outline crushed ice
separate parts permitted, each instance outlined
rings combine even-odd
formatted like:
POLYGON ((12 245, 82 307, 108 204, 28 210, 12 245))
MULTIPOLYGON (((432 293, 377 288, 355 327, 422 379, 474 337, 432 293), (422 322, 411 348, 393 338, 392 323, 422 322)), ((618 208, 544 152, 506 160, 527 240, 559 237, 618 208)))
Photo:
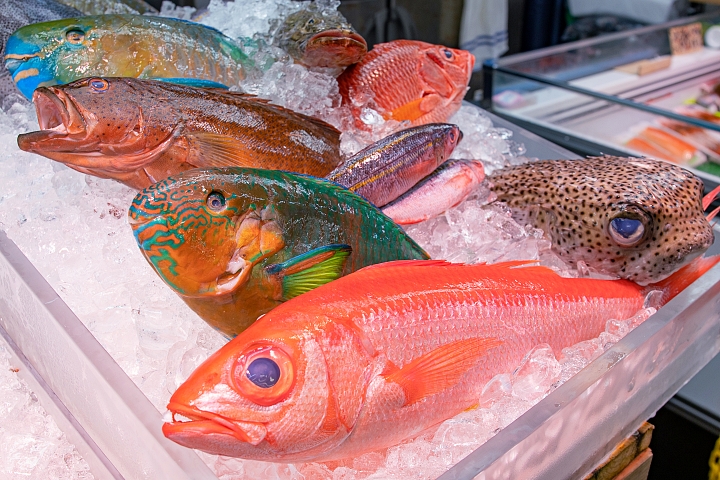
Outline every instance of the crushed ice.
MULTIPOLYGON (((58 163, 17 149, 16 134, 38 128, 33 106, 17 104, 0 114, 0 225, 160 412, 164 410, 170 395, 202 361, 224 344, 226 340, 201 320, 161 281, 141 256, 126 220, 126 210, 136 192, 116 182, 85 176, 58 163)), ((290 479, 310 478, 349 479, 435 478, 500 430, 618 340, 655 310, 649 307, 627 321, 608 320, 608 330, 599 337, 555 353, 543 345, 531 350, 515 371, 498 375, 487 384, 477 409, 459 415, 418 438, 382 452, 369 453, 330 468, 320 464, 284 465, 234 459, 199 453, 221 479, 267 478, 290 479)), ((535 260, 569 277, 578 275, 550 251, 550 244, 540 230, 517 224, 503 205, 486 206, 493 197, 484 185, 471 198, 437 218, 409 227, 407 231, 434 257, 459 262, 496 262, 508 260, 535 260)), ((278 61, 258 78, 249 78, 244 88, 289 108, 320 117, 344 131, 348 117, 342 109, 335 79, 287 61, 278 61)), ((494 127, 488 116, 475 106, 465 105, 448 121, 459 125, 465 136, 452 157, 481 159, 488 173, 507 164, 528 161, 524 146, 513 141, 509 130, 494 127)), ((272 20, 291 0, 231 2, 213 0, 200 21, 236 37, 268 33, 272 20)), ((342 151, 350 154, 403 126, 396 121, 385 122, 376 112, 365 112, 369 132, 342 134, 342 151)))
POLYGON ((19 378, 17 371, 20 366, 11 364, 11 356, 4 344, 0 344, 0 478, 12 479, 23 478, 50 478, 58 480, 89 480, 94 478, 87 464, 57 425, 54 420, 39 403, 37 397, 23 380, 19 378))

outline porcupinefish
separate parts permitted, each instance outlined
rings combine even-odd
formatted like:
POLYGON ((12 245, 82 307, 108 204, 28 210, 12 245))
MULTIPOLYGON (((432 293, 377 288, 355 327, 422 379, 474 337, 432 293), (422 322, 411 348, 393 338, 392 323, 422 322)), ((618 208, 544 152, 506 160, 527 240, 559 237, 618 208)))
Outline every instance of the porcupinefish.
POLYGON ((598 272, 634 281, 642 285, 661 280, 707 250, 714 240, 713 229, 704 213, 703 184, 694 174, 674 164, 648 158, 625 158, 613 156, 605 156, 576 160, 545 160, 507 167, 487 176, 498 199, 512 208, 514 218, 522 225, 529 224, 541 229, 548 235, 557 254, 574 267, 581 262, 598 272))

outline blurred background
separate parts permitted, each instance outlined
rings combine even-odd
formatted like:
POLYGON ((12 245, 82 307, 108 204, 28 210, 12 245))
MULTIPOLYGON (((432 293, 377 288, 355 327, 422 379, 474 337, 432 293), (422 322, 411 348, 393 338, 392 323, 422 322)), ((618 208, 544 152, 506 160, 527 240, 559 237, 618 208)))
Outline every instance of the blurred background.
MULTIPOLYGON (((713 9, 720 9, 720 0, 706 0, 702 3, 684 0, 415 0, 341 0, 340 11, 366 39, 369 45, 399 38, 409 38, 473 51, 476 55, 476 71, 480 67, 484 58, 495 58, 568 42, 698 14, 713 9)), ((482 75, 477 71, 471 79, 467 100, 477 99, 482 86, 482 75)), ((190 6, 200 9, 205 8, 211 0, 172 0, 177 6, 190 6)), ((145 0, 159 9, 164 0, 145 0)))

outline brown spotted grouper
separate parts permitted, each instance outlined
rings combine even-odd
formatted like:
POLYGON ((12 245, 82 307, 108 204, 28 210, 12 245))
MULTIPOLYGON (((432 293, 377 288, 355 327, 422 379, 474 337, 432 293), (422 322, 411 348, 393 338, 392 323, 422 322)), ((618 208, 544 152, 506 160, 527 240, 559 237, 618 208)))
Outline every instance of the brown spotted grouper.
POLYGON ((705 251, 713 243, 714 237, 711 225, 703 212, 712 199, 703 202, 703 182, 692 173, 676 165, 647 158, 628 158, 605 156, 576 160, 548 160, 507 167, 488 177, 499 200, 507 203, 512 209, 514 218, 524 225, 529 223, 543 230, 550 239, 557 254, 574 267, 581 262, 598 272, 631 280, 643 285, 663 279, 705 251))

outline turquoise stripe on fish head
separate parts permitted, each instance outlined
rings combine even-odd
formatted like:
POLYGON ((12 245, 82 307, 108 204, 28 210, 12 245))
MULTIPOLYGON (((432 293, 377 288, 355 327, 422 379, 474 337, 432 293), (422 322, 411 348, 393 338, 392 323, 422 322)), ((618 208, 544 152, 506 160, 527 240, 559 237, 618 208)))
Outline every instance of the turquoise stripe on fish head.
POLYGON ((8 40, 6 46, 5 65, 11 75, 13 80, 21 92, 26 98, 31 99, 35 89, 41 86, 49 86, 58 84, 53 70, 45 60, 45 52, 36 44, 25 41, 21 35, 13 34, 8 40))
POLYGON ((224 187, 223 179, 216 179, 210 169, 204 178, 179 179, 171 177, 144 190, 136 196, 129 210, 129 218, 137 243, 145 257, 165 282, 180 294, 187 297, 200 297, 226 294, 230 288, 239 288, 249 279, 254 265, 285 247, 274 206, 268 204, 268 192, 260 185, 249 181, 247 192, 236 194, 224 187))

